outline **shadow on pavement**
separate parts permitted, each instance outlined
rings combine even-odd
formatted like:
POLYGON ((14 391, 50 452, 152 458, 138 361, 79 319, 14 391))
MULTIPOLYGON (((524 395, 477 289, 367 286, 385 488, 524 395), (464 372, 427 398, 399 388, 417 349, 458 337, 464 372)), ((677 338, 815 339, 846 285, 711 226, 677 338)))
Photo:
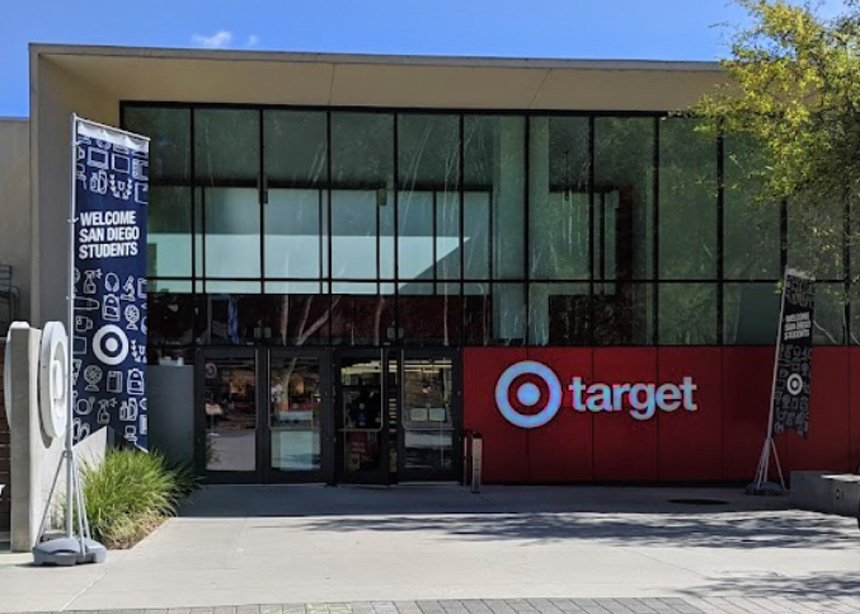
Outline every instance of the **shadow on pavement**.
POLYGON ((459 486, 419 485, 387 489, 310 486, 255 486, 207 487, 197 492, 182 510, 181 516, 195 518, 272 518, 272 522, 253 522, 247 530, 276 529, 328 532, 378 531, 383 532, 427 531, 460 540, 588 540, 619 546, 758 548, 764 547, 841 549, 856 548, 860 539, 855 520, 787 509, 786 497, 747 497, 738 490, 707 489, 596 487, 491 487, 478 496, 459 486), (675 504, 668 501, 675 498, 720 501, 720 505, 675 504), (303 522, 278 523, 277 518, 303 518, 303 522))
POLYGON ((771 512, 756 514, 699 514, 695 515, 618 513, 612 514, 561 513, 470 515, 431 517, 346 518, 338 517, 310 519, 304 529, 319 531, 425 531, 447 534, 453 538, 483 540, 516 539, 549 541, 574 539, 596 541, 604 545, 636 547, 647 546, 671 547, 752 548, 799 548, 854 549, 860 545, 860 533, 846 530, 845 519, 814 514, 799 516, 771 512))
POLYGON ((802 600, 808 598, 819 599, 823 597, 829 598, 848 597, 860 597, 860 573, 823 573, 819 574, 789 577, 773 574, 756 577, 742 576, 717 579, 703 586, 679 591, 686 596, 702 598, 735 595, 741 594, 749 598, 776 596, 802 600))

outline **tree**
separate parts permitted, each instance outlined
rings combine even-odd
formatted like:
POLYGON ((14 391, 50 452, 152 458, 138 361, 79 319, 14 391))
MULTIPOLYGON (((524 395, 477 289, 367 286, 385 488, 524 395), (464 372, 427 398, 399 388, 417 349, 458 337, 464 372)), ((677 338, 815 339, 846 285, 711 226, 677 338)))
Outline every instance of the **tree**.
POLYGON ((807 245, 816 269, 833 268, 834 261, 842 263, 843 240, 855 245, 857 230, 847 228, 843 212, 860 204, 860 0, 846 0, 844 12, 833 18, 822 18, 812 4, 797 6, 782 0, 734 0, 746 11, 749 21, 731 34, 731 56, 721 62, 729 80, 714 93, 701 98, 694 111, 703 118, 705 130, 751 138, 761 150, 764 164, 747 170, 749 177, 762 187, 756 201, 764 204, 787 200, 799 227, 805 228, 813 239, 807 245))

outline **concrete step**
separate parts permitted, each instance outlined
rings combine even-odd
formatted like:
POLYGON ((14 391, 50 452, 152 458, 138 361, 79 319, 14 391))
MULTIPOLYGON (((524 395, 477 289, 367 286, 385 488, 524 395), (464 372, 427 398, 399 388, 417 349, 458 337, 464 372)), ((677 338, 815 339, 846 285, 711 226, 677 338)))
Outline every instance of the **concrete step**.
POLYGON ((842 516, 857 517, 860 510, 860 475, 854 474, 838 474, 820 471, 792 471, 791 478, 790 500, 793 506, 803 509, 842 516))

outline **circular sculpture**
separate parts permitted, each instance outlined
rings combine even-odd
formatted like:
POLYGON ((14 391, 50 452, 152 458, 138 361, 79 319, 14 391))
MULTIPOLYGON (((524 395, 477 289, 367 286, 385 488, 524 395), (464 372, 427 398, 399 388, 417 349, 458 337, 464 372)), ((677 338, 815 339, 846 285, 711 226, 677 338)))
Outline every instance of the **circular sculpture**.
POLYGON ((43 329, 40 351, 39 378, 39 403, 42 427, 48 437, 55 438, 63 435, 68 425, 68 338, 63 324, 59 322, 48 322, 43 329))

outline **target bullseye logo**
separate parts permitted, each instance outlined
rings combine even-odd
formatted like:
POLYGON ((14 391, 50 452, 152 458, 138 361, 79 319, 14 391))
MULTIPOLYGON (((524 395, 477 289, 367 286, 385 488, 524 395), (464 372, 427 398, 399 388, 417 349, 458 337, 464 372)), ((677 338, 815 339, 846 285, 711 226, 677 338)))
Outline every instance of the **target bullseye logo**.
MULTIPOLYGON (((535 361, 522 361, 512 365, 505 370, 497 381, 495 394, 497 407, 504 418, 513 425, 528 429, 540 427, 552 420, 560 408, 562 401, 561 384, 556 374, 545 364, 535 361), (510 400, 511 388, 515 381, 529 375, 538 378, 546 385, 547 390, 545 402, 536 414, 524 414, 513 407, 510 400)), ((541 403, 543 395, 540 387, 531 381, 525 380, 518 385, 515 392, 517 400, 525 407, 535 408, 541 403)))
POLYGON ((801 375, 796 373, 792 373, 787 379, 786 384, 786 389, 789 394, 793 396, 797 396, 799 394, 803 391, 803 379, 801 375))
POLYGON ((114 366, 121 364, 128 357, 129 347, 128 337, 120 327, 110 324, 102 327, 96 332, 93 338, 93 351, 97 359, 105 365, 114 366))

